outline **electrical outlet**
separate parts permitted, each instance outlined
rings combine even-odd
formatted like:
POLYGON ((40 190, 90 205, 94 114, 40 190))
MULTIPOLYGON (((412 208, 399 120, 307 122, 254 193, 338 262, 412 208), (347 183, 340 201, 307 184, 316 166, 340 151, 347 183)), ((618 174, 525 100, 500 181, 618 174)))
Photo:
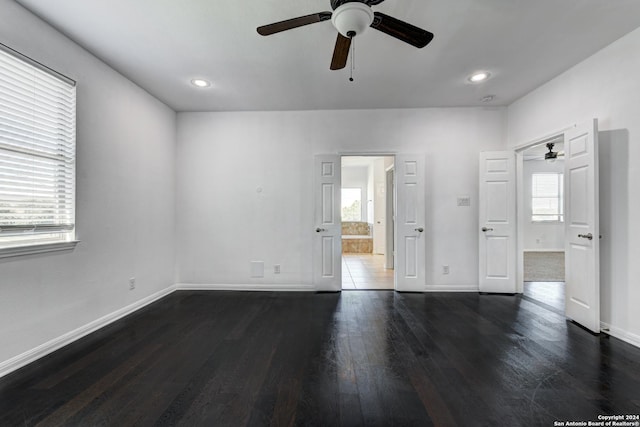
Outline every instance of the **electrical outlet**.
POLYGON ((136 285, 136 281, 135 277, 133 277, 129 279, 129 290, 134 290, 136 285))
POLYGON ((449 265, 443 265, 442 271, 444 275, 446 275, 450 273, 450 270, 449 265))
POLYGON ((277 264, 275 265, 274 266, 274 274, 280 274, 281 272, 281 266, 277 264))

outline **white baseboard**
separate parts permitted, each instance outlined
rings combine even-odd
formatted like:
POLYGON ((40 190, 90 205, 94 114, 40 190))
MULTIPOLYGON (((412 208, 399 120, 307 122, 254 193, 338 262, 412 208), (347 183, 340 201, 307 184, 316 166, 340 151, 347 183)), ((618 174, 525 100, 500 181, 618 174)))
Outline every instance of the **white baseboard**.
POLYGON ((533 248, 531 249, 524 249, 523 252, 563 252, 566 250, 563 248, 556 249, 550 248, 545 248, 547 249, 539 248, 533 248))
POLYGON ((640 336, 629 332, 620 328, 615 327, 608 324, 604 322, 601 322, 601 330, 602 332, 626 342, 637 347, 640 347, 640 336))
MULTIPOLYGON (((218 291, 265 291, 269 292, 282 291, 305 292, 311 292, 316 291, 315 286, 308 284, 201 284, 179 283, 175 285, 176 290, 195 290, 218 291)), ((478 285, 427 285, 423 292, 478 292, 478 285)))
POLYGON ((479 289, 477 285, 427 285, 424 292, 479 292, 479 289))
POLYGON ((174 292, 175 286, 170 287, 151 295, 125 307, 91 322, 83 326, 25 352, 1 363, 0 364, 0 378, 37 360, 57 350, 130 314, 174 292))
POLYGON ((307 292, 311 292, 316 290, 313 285, 297 284, 260 284, 256 283, 252 284, 201 284, 179 283, 174 286, 176 290, 196 290, 219 291, 260 291, 273 292, 278 291, 307 292))

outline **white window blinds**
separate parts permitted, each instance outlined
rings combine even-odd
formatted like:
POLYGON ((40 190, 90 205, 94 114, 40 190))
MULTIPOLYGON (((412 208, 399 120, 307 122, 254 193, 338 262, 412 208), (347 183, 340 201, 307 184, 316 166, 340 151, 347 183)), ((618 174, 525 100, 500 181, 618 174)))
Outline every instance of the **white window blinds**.
POLYGON ((563 221, 563 173, 534 173, 532 176, 532 221, 536 222, 543 221, 563 221))
POLYGON ((45 67, 19 55, 0 45, 0 247, 15 246, 74 240, 75 203, 75 84, 60 77, 45 67))

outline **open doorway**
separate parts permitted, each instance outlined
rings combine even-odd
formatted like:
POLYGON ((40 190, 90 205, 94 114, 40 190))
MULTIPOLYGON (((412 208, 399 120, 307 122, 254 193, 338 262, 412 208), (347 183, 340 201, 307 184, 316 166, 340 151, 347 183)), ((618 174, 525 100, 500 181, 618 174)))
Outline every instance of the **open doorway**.
POLYGON ((522 277, 523 295, 558 311, 565 311, 565 279, 564 174, 564 135, 561 134, 523 149, 520 154, 519 172, 521 195, 519 202, 520 219, 518 223, 520 239, 520 254, 522 265, 522 277))
POLYGON ((342 290, 369 289, 394 289, 393 257, 394 253, 393 240, 394 220, 394 189, 393 178, 394 156, 341 156, 341 206, 342 272, 342 290))

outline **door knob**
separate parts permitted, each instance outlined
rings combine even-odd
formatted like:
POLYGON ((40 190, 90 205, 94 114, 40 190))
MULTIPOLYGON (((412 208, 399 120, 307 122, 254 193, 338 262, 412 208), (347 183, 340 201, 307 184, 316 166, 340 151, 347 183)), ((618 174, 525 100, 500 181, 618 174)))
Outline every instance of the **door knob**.
POLYGON ((493 228, 482 227, 482 229, 480 229, 484 232, 491 231, 493 231, 493 228))
POLYGON ((580 238, 584 238, 590 240, 594 239, 593 238, 593 235, 590 233, 586 234, 578 234, 579 239, 580 238))
POLYGON ((420 227, 419 228, 415 228, 415 231, 417 231, 421 233, 424 231, 424 228, 420 227))
POLYGON ((327 231, 326 229, 320 228, 316 228, 316 230, 315 230, 317 233, 327 231))

